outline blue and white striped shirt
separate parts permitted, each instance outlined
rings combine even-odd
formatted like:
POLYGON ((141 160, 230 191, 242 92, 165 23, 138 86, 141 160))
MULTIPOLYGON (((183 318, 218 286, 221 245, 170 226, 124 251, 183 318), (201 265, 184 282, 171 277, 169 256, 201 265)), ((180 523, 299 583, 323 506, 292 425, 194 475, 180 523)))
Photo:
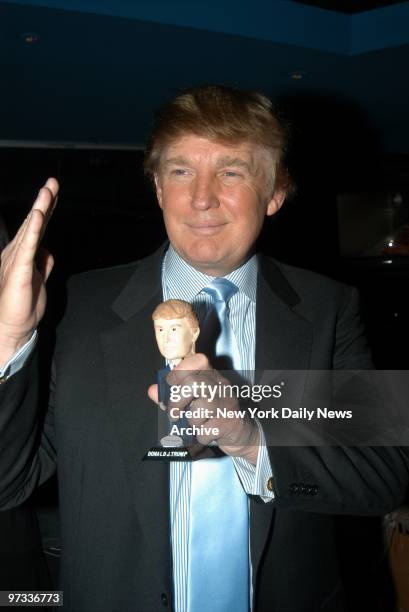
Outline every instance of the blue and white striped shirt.
MULTIPOLYGON (((191 462, 170 462, 170 524, 172 548, 174 599, 175 612, 186 612, 188 560, 189 518, 191 475, 191 462)), ((243 370, 248 372, 248 377, 251 382, 255 364, 255 327, 257 276, 257 260, 254 255, 249 261, 225 277, 238 286, 239 291, 232 296, 229 302, 229 312, 230 322, 237 341, 241 356, 243 370)), ((181 299, 191 303, 200 321, 202 321, 207 310, 212 302, 210 296, 201 290, 213 280, 213 277, 203 274, 185 262, 170 246, 164 257, 162 272, 163 299, 181 299)), ((239 478, 246 493, 261 496, 265 501, 269 501, 275 496, 267 487, 267 482, 272 473, 262 430, 260 426, 261 444, 256 467, 240 457, 232 458, 239 478)))

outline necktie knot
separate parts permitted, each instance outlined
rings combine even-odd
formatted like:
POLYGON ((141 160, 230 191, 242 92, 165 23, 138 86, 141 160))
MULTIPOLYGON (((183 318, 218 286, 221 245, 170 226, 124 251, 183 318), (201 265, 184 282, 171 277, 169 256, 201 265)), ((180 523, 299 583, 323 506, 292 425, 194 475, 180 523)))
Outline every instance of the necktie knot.
POLYGON ((235 284, 228 280, 223 278, 216 278, 210 285, 203 288, 204 292, 211 296, 214 302, 223 302, 227 304, 232 296, 238 291, 238 287, 235 284))
POLYGON ((241 359, 236 340, 229 319, 229 308, 228 303, 233 294, 238 293, 238 288, 235 284, 224 278, 217 278, 208 286, 203 288, 203 292, 209 295, 212 299, 212 303, 204 319, 198 347, 199 351, 205 353, 214 367, 220 370, 234 369, 239 370, 241 365, 241 359))

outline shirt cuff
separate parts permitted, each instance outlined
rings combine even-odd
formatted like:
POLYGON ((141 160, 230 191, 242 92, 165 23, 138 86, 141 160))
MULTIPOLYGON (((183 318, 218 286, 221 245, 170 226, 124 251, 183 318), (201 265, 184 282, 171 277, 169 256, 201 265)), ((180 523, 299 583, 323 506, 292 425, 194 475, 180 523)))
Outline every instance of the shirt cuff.
POLYGON ((36 344, 37 338, 37 330, 35 330, 32 335, 30 339, 16 352, 0 370, 0 382, 5 382, 9 378, 18 372, 25 364, 27 360, 33 351, 36 344))
POLYGON ((266 503, 274 500, 273 481, 273 475, 263 430, 257 418, 256 422, 259 429, 260 437, 260 445, 258 453, 256 466, 241 457, 236 457, 232 456, 233 463, 242 485, 247 494, 259 496, 266 503))

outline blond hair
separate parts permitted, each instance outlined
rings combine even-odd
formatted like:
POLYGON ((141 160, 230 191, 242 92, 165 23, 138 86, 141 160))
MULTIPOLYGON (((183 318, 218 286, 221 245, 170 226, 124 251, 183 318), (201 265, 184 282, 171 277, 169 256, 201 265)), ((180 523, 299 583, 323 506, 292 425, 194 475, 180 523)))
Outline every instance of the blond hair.
POLYGON ((181 319, 186 318, 191 329, 194 330, 199 328, 199 323, 191 304, 185 301, 181 300, 170 299, 163 302, 156 307, 152 314, 153 321, 160 319, 181 319))
POLYGON ((271 100, 259 92, 243 91, 223 86, 212 85, 190 89, 172 99, 156 114, 150 141, 146 151, 144 165, 145 172, 153 177, 159 170, 163 151, 171 143, 185 135, 190 134, 227 144, 234 144, 242 142, 251 142, 264 147, 271 153, 272 161, 270 181, 274 190, 291 191, 292 182, 284 163, 284 153, 286 145, 286 132, 274 112, 271 100))

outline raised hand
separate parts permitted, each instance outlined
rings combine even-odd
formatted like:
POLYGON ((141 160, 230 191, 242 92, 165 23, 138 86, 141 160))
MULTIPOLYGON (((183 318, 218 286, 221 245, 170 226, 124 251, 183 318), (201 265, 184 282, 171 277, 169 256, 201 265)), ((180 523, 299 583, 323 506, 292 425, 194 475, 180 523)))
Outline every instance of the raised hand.
POLYGON ((29 214, 19 229, 14 239, 5 248, 1 254, 0 283, 0 366, 4 365, 13 354, 26 343, 38 325, 44 314, 46 303, 45 283, 51 272, 54 262, 51 254, 43 250, 39 250, 39 245, 56 203, 59 186, 57 180, 50 177, 40 190, 29 214))

